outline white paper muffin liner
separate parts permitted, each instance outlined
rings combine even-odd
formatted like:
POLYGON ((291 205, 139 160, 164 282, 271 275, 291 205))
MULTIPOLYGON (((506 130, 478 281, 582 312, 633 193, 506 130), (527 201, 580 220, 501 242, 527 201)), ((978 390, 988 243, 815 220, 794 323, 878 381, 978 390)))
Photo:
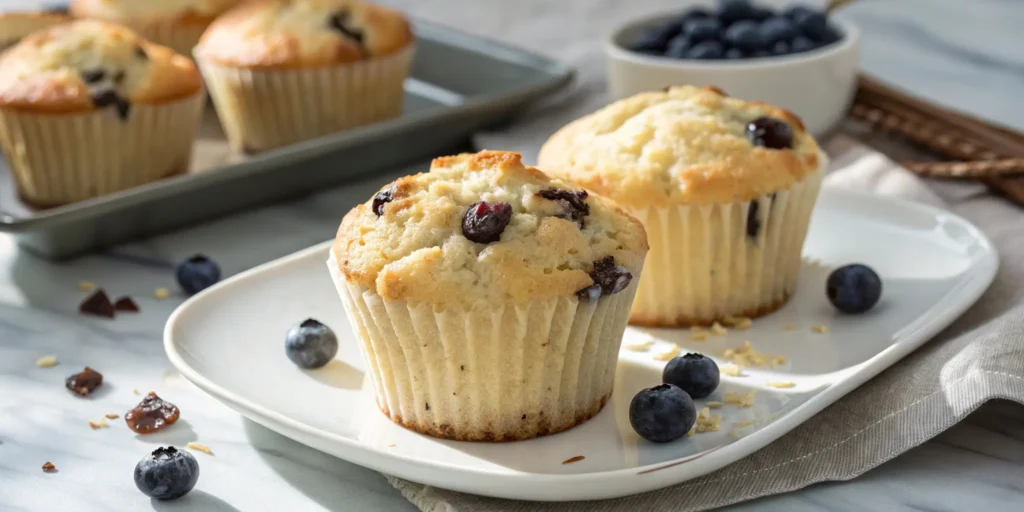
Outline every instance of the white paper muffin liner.
POLYGON ((522 304, 480 305, 471 309, 438 310, 431 304, 385 300, 362 285, 348 283, 340 271, 332 249, 328 265, 361 349, 379 408, 396 423, 415 431, 440 438, 479 441, 513 441, 555 433, 584 422, 599 412, 612 393, 619 349, 638 282, 637 275, 625 290, 592 302, 576 300, 575 296, 522 304))
POLYGON ((801 263, 802 248, 823 173, 817 171, 786 189, 745 202, 643 209, 632 211, 646 227, 650 246, 645 269, 633 307, 629 323, 651 326, 667 326, 708 325, 727 316, 751 318, 768 313, 782 306, 795 290, 801 263), (751 208, 755 208, 759 225, 755 236, 748 235, 748 218, 751 208))
POLYGON ((197 44, 208 25, 193 23, 188 24, 172 21, 161 23, 135 24, 130 23, 126 25, 148 41, 171 48, 177 53, 191 58, 193 49, 197 44))
POLYGON ((399 116, 402 111, 405 79, 408 75, 415 49, 410 46, 394 54, 341 65, 287 69, 252 69, 219 65, 203 58, 197 53, 196 58, 231 146, 237 151, 252 153, 283 146, 399 116))
POLYGON ((205 103, 205 94, 201 90, 192 96, 161 104, 132 104, 127 119, 121 119, 113 107, 89 112, 62 114, 28 112, 11 109, 0 109, 0 143, 22 200, 35 207, 57 206, 119 191, 187 171, 190 163, 191 151, 205 103))

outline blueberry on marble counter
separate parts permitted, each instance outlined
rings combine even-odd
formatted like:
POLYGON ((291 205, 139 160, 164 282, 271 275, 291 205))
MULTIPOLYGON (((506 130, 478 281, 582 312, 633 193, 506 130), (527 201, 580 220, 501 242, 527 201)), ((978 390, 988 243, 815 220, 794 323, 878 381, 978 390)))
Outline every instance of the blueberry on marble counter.
POLYGON ((215 262, 203 255, 197 254, 179 264, 176 273, 177 280, 182 290, 190 295, 194 295, 207 288, 217 283, 220 279, 221 275, 219 267, 215 262))
POLYGON ((147 496, 159 500, 173 500, 188 494, 195 486, 198 481, 200 472, 198 462, 194 456, 173 446, 157 448, 138 462, 134 471, 134 481, 138 489, 147 496))

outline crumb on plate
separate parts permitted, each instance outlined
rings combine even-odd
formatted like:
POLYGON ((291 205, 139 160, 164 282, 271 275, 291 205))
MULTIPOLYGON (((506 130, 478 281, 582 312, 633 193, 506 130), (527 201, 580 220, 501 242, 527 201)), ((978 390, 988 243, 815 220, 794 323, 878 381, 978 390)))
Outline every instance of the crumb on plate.
POLYGON ((726 392, 723 399, 726 404, 736 405, 742 408, 752 407, 755 402, 755 397, 756 391, 752 390, 746 393, 736 392, 731 391, 726 392))
POLYGON ((36 366, 42 368, 47 368, 52 367, 57 365, 58 363, 56 356, 52 355, 49 355, 38 358, 36 362, 36 366))
POLYGON ((678 356, 680 348, 677 344, 673 343, 668 347, 655 353, 653 357, 655 360, 662 361, 668 361, 678 356))
POLYGON ((777 365, 786 363, 786 357, 779 355, 773 355, 761 353, 754 349, 750 341, 746 340, 741 347, 728 349, 722 354, 726 359, 735 364, 746 367, 768 367, 775 368, 777 365))
POLYGON ((703 407, 698 413, 696 421, 696 433, 716 432, 720 429, 721 417, 720 415, 712 415, 708 407, 703 407))
POLYGON ((87 292, 92 291, 96 286, 94 282, 88 281, 80 281, 78 284, 78 288, 80 291, 87 292))
POLYGON ((786 389, 795 387, 796 384, 794 382, 786 381, 766 381, 766 386, 773 388, 786 389))
POLYGON ((581 455, 577 455, 562 462, 563 465, 570 464, 580 461, 584 460, 586 458, 585 457, 581 455))
POLYGON ((57 470, 55 466, 51 462, 47 461, 42 466, 42 470, 45 472, 56 472, 57 470))

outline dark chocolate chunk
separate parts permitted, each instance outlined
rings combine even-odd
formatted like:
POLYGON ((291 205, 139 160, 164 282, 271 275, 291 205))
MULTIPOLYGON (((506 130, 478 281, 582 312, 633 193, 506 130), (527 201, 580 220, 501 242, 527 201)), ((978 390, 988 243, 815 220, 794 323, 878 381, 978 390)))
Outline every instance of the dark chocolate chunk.
POLYGON ((130 112, 131 106, 130 102, 121 96, 114 90, 107 89, 102 91, 96 92, 92 97, 95 107, 100 109, 112 106, 116 109, 119 117, 123 120, 127 119, 130 112))
POLYGON ((115 308, 107 295, 102 289, 99 289, 87 298, 80 304, 79 309, 80 313, 108 318, 115 318, 115 308))
POLYGON ((137 304, 129 297, 125 296, 120 298, 114 303, 114 307, 116 311, 129 312, 138 312, 139 308, 137 304))
POLYGON ((180 416, 180 410, 174 405, 162 399, 154 392, 150 392, 136 407, 125 414, 126 423, 131 430, 139 434, 147 434, 159 431, 176 422, 180 416))
POLYGON ((511 205, 503 202, 493 203, 483 201, 472 204, 467 210, 463 218, 462 227, 464 236, 474 242, 488 244, 499 240, 503 231, 510 221, 512 214, 511 205))
POLYGON ((86 366, 83 371, 80 373, 69 376, 66 380, 66 388, 77 395, 84 397, 89 395, 102 384, 103 380, 102 374, 86 366))

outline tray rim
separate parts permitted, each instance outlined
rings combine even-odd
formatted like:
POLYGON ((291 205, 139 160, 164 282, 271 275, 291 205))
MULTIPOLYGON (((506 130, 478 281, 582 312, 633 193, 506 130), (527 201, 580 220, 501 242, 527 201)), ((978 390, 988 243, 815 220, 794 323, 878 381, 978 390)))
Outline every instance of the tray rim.
POLYGON ((418 39, 426 39, 484 54, 495 60, 526 65, 549 75, 546 79, 505 92, 470 96, 461 104, 399 117, 352 130, 324 136, 268 151, 245 161, 232 163, 199 173, 168 178, 110 194, 37 212, 30 216, 18 216, 0 210, 0 233, 21 234, 73 219, 77 221, 185 193, 192 189, 230 181, 246 176, 275 171, 294 162, 341 150, 384 137, 397 130, 406 131, 437 123, 444 123, 504 105, 542 97, 564 88, 575 80, 576 72, 571 66, 540 54, 488 38, 470 34, 448 26, 410 16, 418 39))
POLYGON ((528 473, 524 472, 499 475, 483 470, 450 464, 443 461, 428 461, 372 449, 356 441, 315 428, 263 407, 216 384, 191 367, 177 351, 173 332, 178 321, 202 297, 213 291, 322 251, 326 253, 333 241, 327 241, 252 268, 218 284, 180 305, 170 316, 164 330, 164 348, 172 364, 187 380, 245 417, 289 438, 366 468, 429 485, 475 494, 508 499, 543 501, 567 501, 607 499, 643 493, 682 483, 700 477, 750 455, 794 429, 827 407, 919 348, 958 318, 981 297, 994 279, 999 266, 998 253, 988 237, 973 223, 950 211, 904 199, 861 191, 825 188, 820 198, 832 195, 862 201, 868 206, 873 202, 888 202, 929 216, 947 219, 962 226, 983 252, 977 255, 966 276, 923 314, 906 325, 911 328, 901 339, 865 361, 840 371, 843 375, 833 384, 765 427, 734 442, 676 460, 625 469, 574 474, 528 473), (706 458, 711 468, 680 479, 672 469, 699 458, 706 458), (489 486, 452 484, 452 480, 435 478, 434 473, 440 471, 455 472, 465 477, 486 481, 489 486), (341 446, 344 450, 331 449, 341 446))

